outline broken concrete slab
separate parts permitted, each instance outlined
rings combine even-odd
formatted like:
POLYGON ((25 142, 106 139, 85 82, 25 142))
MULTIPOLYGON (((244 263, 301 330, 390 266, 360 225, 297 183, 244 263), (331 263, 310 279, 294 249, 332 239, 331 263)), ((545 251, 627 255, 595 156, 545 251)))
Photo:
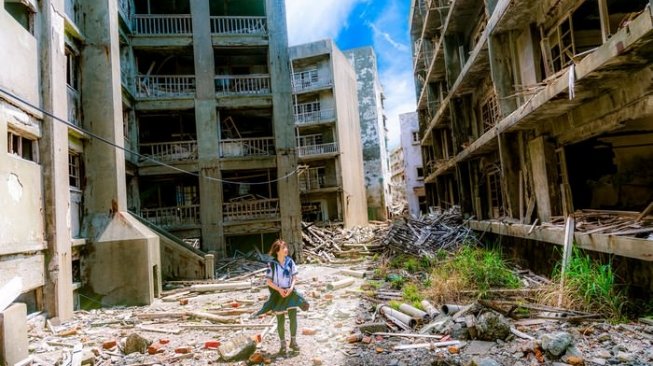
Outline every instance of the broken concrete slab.
POLYGON ((25 303, 14 303, 0 313, 0 358, 3 362, 2 365, 13 365, 25 359, 29 356, 28 347, 27 324, 27 308, 25 303))

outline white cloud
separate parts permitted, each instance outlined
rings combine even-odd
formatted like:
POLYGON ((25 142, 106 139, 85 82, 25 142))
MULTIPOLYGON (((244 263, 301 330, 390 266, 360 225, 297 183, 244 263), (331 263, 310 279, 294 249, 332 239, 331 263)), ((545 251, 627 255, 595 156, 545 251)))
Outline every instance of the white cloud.
POLYGON ((342 29, 346 27, 347 20, 351 11, 357 3, 367 1, 363 0, 286 0, 286 16, 288 25, 289 45, 294 45, 301 44, 328 38, 336 38, 342 29))
POLYGON ((399 114, 414 112, 416 108, 416 102, 410 42, 407 17, 399 9, 402 0, 389 0, 387 6, 371 24, 370 28, 374 31, 374 48, 380 63, 380 77, 386 99, 385 104, 385 112, 387 119, 388 135, 389 139, 388 146, 389 150, 399 145, 400 130, 399 125, 399 114))

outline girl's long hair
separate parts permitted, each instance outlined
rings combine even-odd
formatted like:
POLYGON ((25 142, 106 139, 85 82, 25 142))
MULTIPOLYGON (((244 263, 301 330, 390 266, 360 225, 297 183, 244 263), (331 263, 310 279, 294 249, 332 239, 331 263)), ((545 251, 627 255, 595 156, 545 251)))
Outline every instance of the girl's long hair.
POLYGON ((282 246, 287 246, 287 244, 284 240, 280 239, 278 239, 273 242, 269 252, 269 255, 273 256, 277 255, 278 251, 280 250, 282 246))

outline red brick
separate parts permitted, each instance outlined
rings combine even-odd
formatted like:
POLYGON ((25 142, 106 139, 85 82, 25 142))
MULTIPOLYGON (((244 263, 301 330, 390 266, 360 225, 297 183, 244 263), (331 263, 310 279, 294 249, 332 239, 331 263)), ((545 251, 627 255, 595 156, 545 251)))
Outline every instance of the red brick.
POLYGON ((205 342, 204 348, 209 349, 217 349, 221 344, 221 342, 217 340, 210 340, 205 342))
POLYGON ((165 350, 161 349, 163 346, 163 344, 157 342, 150 345, 147 350, 148 352, 148 354, 153 355, 164 351, 165 350))
POLYGON ((184 347, 179 347, 175 349, 175 353, 183 354, 187 354, 192 352, 192 347, 188 346, 182 346, 184 347))
POLYGON ((117 344, 116 340, 109 340, 111 341, 107 341, 103 342, 102 348, 105 349, 110 349, 116 346, 117 344))

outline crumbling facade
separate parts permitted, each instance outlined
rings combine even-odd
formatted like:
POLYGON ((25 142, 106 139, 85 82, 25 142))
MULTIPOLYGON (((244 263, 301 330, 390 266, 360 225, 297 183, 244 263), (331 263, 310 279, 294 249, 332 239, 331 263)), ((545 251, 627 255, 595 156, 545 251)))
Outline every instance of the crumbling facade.
POLYGON ((346 58, 331 39, 291 47, 289 51, 292 62, 293 75, 292 79, 298 158, 302 168, 299 178, 301 195, 302 217, 303 221, 320 223, 333 222, 341 222, 347 227, 367 224, 367 205, 363 173, 363 160, 358 105, 351 102, 357 100, 357 87, 355 71, 346 58))
MULTIPOLYGON (((178 238, 220 258, 239 252, 245 253, 252 250, 267 251, 275 238, 282 237, 290 244, 292 255, 301 256, 300 205, 298 190, 298 159, 295 140, 284 2, 279 0, 217 1, 184 0, 178 1, 134 1, 133 6, 126 2, 121 11, 121 52, 126 143, 141 154, 128 156, 127 172, 129 208, 147 221, 178 238)), ((178 277, 190 277, 178 272, 178 277)))
POLYGON ((13 300, 25 303, 27 312, 44 310, 52 317, 68 320, 78 303, 78 293, 83 293, 97 304, 150 304, 161 289, 159 238, 127 211, 123 138, 119 52, 118 9, 115 1, 82 2, 27 1, 23 2, 4 1, 0 7, 0 47, 7 52, 0 62, 0 132, 4 136, 0 142, 0 287, 16 279, 20 284, 13 300))
MULTIPOLYGON (((653 154, 653 115, 651 85, 653 18, 649 0, 628 1, 532 0, 507 1, 455 0, 412 0, 411 21, 421 143, 425 169, 428 206, 444 208, 459 204, 475 229, 513 237, 563 244, 565 231, 549 224, 574 212, 589 213, 599 211, 608 215, 626 215, 639 222, 646 222, 647 212, 642 212, 653 199, 653 179, 651 165, 653 154)), ((578 226, 573 240, 580 248, 650 261, 653 257, 653 245, 646 228, 631 228, 607 235, 608 227, 583 232, 578 226)))
POLYGON ((391 178, 387 148, 387 130, 383 104, 384 97, 382 87, 379 78, 376 55, 372 47, 362 47, 344 51, 346 56, 355 69, 357 80, 358 103, 360 116, 362 149, 363 153, 366 195, 367 195, 368 216, 369 220, 381 220, 386 219, 391 197, 389 183, 391 178))
POLYGON ((406 199, 408 213, 413 217, 418 218, 422 212, 426 212, 424 181, 424 172, 422 160, 419 136, 419 129, 417 113, 413 112, 399 115, 400 131, 400 147, 402 151, 402 165, 404 170, 406 199))

